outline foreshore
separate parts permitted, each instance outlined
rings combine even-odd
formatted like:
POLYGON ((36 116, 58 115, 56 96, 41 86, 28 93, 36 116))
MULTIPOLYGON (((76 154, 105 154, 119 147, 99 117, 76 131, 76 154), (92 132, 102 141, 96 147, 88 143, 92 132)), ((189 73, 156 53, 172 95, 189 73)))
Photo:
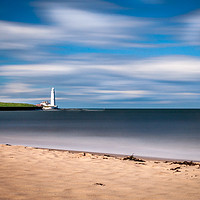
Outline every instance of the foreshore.
POLYGON ((0 199, 18 200, 27 199, 53 199, 58 200, 62 199, 83 200, 116 200, 120 199, 125 200, 184 200, 199 200, 200 194, 200 162, 194 162, 173 161, 162 159, 128 157, 120 155, 71 151, 51 149, 20 146, 6 145, 1 144, 0 149, 0 199))

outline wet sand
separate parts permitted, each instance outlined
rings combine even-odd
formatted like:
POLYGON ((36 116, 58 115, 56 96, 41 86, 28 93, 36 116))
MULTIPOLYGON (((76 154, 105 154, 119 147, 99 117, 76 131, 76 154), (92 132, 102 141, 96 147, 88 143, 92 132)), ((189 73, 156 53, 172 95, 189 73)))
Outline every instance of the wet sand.
POLYGON ((62 199, 79 200, 159 200, 200 200, 200 163, 191 166, 184 164, 176 164, 172 161, 145 159, 145 162, 129 160, 123 160, 123 156, 112 156, 108 155, 66 151, 53 150, 19 146, 0 145, 0 200, 37 200, 49 200, 53 199, 58 200, 62 199))

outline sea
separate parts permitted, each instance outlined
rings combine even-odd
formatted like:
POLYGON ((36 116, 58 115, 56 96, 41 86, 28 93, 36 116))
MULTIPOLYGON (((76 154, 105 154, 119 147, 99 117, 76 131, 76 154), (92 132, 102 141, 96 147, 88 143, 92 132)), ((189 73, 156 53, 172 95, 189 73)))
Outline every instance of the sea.
POLYGON ((0 144, 22 145, 36 147, 81 151, 96 152, 119 154, 130 155, 159 158, 178 159, 200 161, 200 109, 104 109, 95 109, 75 110, 62 109, 53 111, 0 111, 0 144))

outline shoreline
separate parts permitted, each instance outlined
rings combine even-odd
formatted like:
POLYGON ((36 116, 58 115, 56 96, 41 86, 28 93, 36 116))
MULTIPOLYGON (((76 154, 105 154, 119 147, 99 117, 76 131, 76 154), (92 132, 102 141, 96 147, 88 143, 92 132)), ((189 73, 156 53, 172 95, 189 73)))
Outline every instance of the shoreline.
POLYGON ((0 144, 0 199, 21 200, 26 199, 39 200, 37 199, 50 200, 64 200, 68 199, 79 200, 134 200, 186 200, 190 199, 195 200, 199 200, 200 192, 200 163, 189 162, 169 161, 164 160, 160 161, 144 159, 130 156, 125 157, 121 155, 100 153, 91 153, 76 151, 31 147, 12 145, 4 145, 0 144))
MULTIPOLYGON (((85 151, 79 150, 64 149, 48 148, 44 147, 30 146, 20 145, 4 144, 0 144, 0 145, 13 146, 20 146, 26 148, 31 148, 44 150, 53 151, 64 152, 68 152, 74 154, 87 153, 92 155, 101 156, 108 155, 110 157, 118 158, 122 158, 122 159, 126 157, 131 156, 130 154, 120 154, 110 153, 104 152, 106 153, 100 152, 85 151)), ((143 156, 132 154, 135 157, 139 159, 143 159, 149 161, 165 161, 169 162, 180 161, 191 161, 196 163, 200 163, 200 160, 184 159, 175 159, 171 158, 157 157, 143 156)))

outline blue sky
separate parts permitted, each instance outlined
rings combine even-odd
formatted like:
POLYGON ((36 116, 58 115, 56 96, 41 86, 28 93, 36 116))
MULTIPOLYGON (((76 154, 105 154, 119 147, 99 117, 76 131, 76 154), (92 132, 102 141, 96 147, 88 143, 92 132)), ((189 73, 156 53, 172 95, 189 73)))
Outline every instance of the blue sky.
POLYGON ((59 0, 55 1, 41 0, 0 0, 0 102, 18 102, 37 103, 49 99, 51 86, 56 88, 57 103, 60 107, 115 108, 200 108, 200 1, 196 0, 131 0, 127 1, 115 0, 106 1, 96 0, 59 0))

